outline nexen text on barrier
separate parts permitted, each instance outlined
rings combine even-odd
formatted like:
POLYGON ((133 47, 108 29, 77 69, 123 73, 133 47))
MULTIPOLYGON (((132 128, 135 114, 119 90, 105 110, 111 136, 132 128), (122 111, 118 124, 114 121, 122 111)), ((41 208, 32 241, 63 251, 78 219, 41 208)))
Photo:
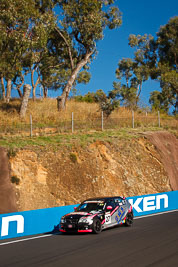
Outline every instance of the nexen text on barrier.
POLYGON ((164 204, 164 208, 168 208, 168 195, 164 194, 162 195, 150 196, 137 198, 135 202, 134 201, 133 199, 129 199, 129 201, 133 208, 134 209, 139 213, 143 212, 148 211, 158 210, 161 209, 161 200, 163 200, 164 204), (143 205, 143 211, 139 205, 142 203, 143 205), (143 200, 143 204, 142 202, 143 200))

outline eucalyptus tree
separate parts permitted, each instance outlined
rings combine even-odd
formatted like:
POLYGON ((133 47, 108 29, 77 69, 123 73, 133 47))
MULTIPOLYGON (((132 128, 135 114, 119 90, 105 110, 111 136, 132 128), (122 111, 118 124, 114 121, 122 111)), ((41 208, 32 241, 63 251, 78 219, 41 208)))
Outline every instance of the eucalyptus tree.
POLYGON ((109 93, 116 97, 116 98, 120 99, 121 103, 122 103, 128 107, 133 109, 136 105, 137 94, 136 93, 137 91, 136 86, 136 80, 134 76, 133 70, 134 66, 134 62, 132 59, 128 58, 124 58, 118 62, 118 67, 116 70, 116 78, 120 81, 118 82, 114 82, 113 84, 114 90, 113 90, 109 93), (121 80, 126 82, 126 85, 121 83, 121 80))
MULTIPOLYGON (((161 102, 161 109, 165 108, 166 113, 171 105, 174 107, 174 112, 177 113, 178 111, 178 71, 177 73, 178 64, 178 17, 172 17, 166 25, 162 26, 156 35, 156 39, 149 35, 140 36, 130 35, 129 40, 130 46, 136 48, 135 56, 134 60, 135 60, 136 65, 133 70, 139 84, 139 93, 141 90, 142 82, 147 80, 149 77, 160 82, 160 86, 162 90, 158 98, 161 102)), ((153 104, 155 97, 155 95, 158 96, 157 92, 151 95, 149 102, 153 104)))
MULTIPOLYGON (((11 93, 11 84, 15 85, 21 97, 22 95, 20 88, 23 84, 25 75, 31 71, 33 75, 35 69, 38 67, 40 61, 48 39, 48 35, 55 19, 50 2, 47 7, 46 3, 50 1, 27 0, 8 0, 10 1, 1 0, 0 11, 0 52, 1 50, 0 59, 0 74, 3 91, 5 91, 5 84, 7 84, 6 93, 5 97, 7 102, 9 101, 11 93), (42 8, 44 4, 45 1, 45 12, 42 8), (41 5, 39 8, 39 1, 41 5), (3 83, 5 79, 6 83, 3 83)), ((35 86, 32 74, 32 85, 35 86)))
MULTIPOLYGON (((89 63, 93 60, 97 50, 96 45, 98 41, 103 39, 104 35, 104 30, 107 26, 109 29, 113 29, 121 25, 121 14, 117 6, 113 6, 114 0, 70 0, 60 0, 56 1, 59 7, 58 14, 59 12, 59 22, 56 26, 56 31, 63 42, 63 48, 67 53, 67 60, 68 58, 67 66, 63 69, 65 78, 67 76, 67 81, 62 84, 62 89, 63 91, 59 99, 60 101, 58 106, 59 110, 65 108, 66 101, 73 86, 78 79, 80 79, 79 75, 80 71, 86 68, 89 63)), ((85 71, 85 76, 88 80, 88 78, 85 71)))
POLYGON ((134 85, 137 86, 137 102, 138 102, 142 89, 143 82, 147 81, 150 75, 150 72, 152 68, 152 63, 150 63, 150 57, 153 58, 153 55, 150 54, 150 45, 151 45, 153 41, 153 37, 150 35, 146 35, 142 36, 138 35, 138 36, 131 34, 129 37, 129 45, 133 48, 135 48, 134 57, 133 69, 134 79, 132 79, 132 84, 136 84, 134 85))
POLYGON ((150 94, 149 102, 151 105, 152 111, 160 111, 164 113, 168 113, 170 106, 169 101, 169 97, 166 95, 167 91, 162 92, 158 91, 152 91, 150 94))
POLYGON ((116 70, 116 77, 120 82, 113 82, 114 90, 117 90, 117 95, 125 105, 133 109, 137 107, 142 89, 143 82, 148 80, 151 68, 151 64, 149 65, 150 49, 150 44, 154 37, 145 35, 141 36, 129 35, 129 45, 135 49, 134 55, 133 59, 129 58, 125 58, 121 59, 118 63, 118 67, 116 70), (125 84, 121 83, 125 80, 125 84))
POLYGON ((155 78, 160 80, 160 85, 162 89, 162 92, 167 95, 169 102, 170 105, 174 107, 174 113, 178 113, 178 16, 171 18, 167 24, 161 27, 157 35, 156 46, 157 44, 156 50, 157 48, 157 57, 156 66, 159 70, 155 73, 157 74, 155 78))
POLYGON ((137 108, 137 90, 136 86, 132 85, 133 84, 126 86, 125 84, 121 84, 121 82, 113 82, 113 85, 114 89, 109 93, 114 97, 112 98, 117 100, 117 99, 124 105, 129 108, 134 110, 135 109, 137 108))
MULTIPOLYGON (((58 90, 59 88, 63 89, 65 86, 71 74, 71 69, 70 58, 68 52, 68 48, 65 43, 63 39, 59 34, 60 28, 59 30, 59 26, 56 25, 54 30, 51 33, 48 39, 46 52, 44 53, 39 65, 40 77, 40 82, 43 88, 44 94, 46 90, 47 89, 58 90)), ((90 78, 90 73, 86 70, 82 70, 78 75, 74 83, 74 86, 77 82, 80 83, 86 83, 88 82, 90 78)), ((73 48, 71 46, 71 49, 73 56, 76 56, 73 48)), ((63 33, 64 35, 67 33, 63 33)))
POLYGON ((28 39, 26 35, 28 35, 27 31, 28 27, 28 19, 31 8, 32 1, 9 0, 9 1, 2 0, 0 7, 0 52, 1 50, 0 57, 0 70, 1 82, 3 90, 4 97, 8 103, 11 93, 11 86, 12 80, 17 73, 22 71, 21 58, 28 45, 28 39), (6 91, 6 96, 5 93, 5 87, 4 78, 6 81, 7 86, 6 91))

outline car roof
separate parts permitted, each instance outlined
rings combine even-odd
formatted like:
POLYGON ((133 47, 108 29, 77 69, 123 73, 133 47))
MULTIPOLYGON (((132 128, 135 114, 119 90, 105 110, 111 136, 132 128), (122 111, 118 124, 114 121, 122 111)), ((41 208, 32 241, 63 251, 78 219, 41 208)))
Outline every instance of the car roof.
POLYGON ((102 197, 90 198, 83 201, 81 202, 90 201, 106 201, 117 198, 122 198, 120 199, 124 198, 120 196, 115 196, 111 197, 102 197))

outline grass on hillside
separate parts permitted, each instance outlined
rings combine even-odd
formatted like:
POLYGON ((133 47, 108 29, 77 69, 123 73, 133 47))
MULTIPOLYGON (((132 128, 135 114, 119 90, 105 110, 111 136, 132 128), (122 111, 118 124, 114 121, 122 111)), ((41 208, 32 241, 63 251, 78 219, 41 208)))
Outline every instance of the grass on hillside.
MULTIPOLYGON (((33 134, 39 135, 54 134, 58 133, 71 132, 71 123, 72 111, 74 115, 74 131, 85 132, 92 130, 94 131, 101 130, 101 111, 98 104, 94 103, 76 102, 73 100, 69 100, 64 111, 57 112, 57 100, 48 98, 35 101, 29 100, 28 109, 25 117, 22 121, 19 116, 20 105, 21 103, 19 99, 12 99, 9 104, 4 103, 0 100, 0 130, 1 136, 7 135, 11 136, 21 134, 19 135, 29 136, 30 122, 30 114, 32 115, 33 127, 33 134)), ((113 112, 108 118, 104 118, 104 129, 111 129, 132 128, 132 111, 124 107, 120 107, 113 112)), ((158 113, 147 113, 140 110, 134 113, 134 120, 135 128, 144 127, 158 127, 158 113)), ((173 117, 165 115, 161 115, 161 126, 167 129, 171 128, 176 129, 178 126, 178 121, 173 117)))
MULTIPOLYGON (((130 128, 115 130, 106 130, 102 132, 83 133, 69 134, 62 134, 47 136, 36 136, 31 138, 16 136, 18 137, 6 137, 0 138, 0 147, 6 148, 9 152, 9 156, 14 156, 15 152, 20 149, 33 147, 33 149, 42 150, 48 150, 49 148, 55 151, 62 146, 69 147, 73 147, 78 146, 85 147, 89 144, 98 141, 105 141, 111 143, 117 139, 124 139, 130 140, 134 138, 140 138, 140 136, 143 136, 143 132, 150 131, 157 131, 161 129, 155 127, 155 128, 134 129, 130 128)), ((176 134, 176 132, 172 131, 173 134, 176 134)))
POLYGON ((31 99, 29 100, 27 112, 25 118, 22 120, 20 120, 19 115, 20 106, 21 102, 17 99, 12 99, 10 103, 8 104, 0 102, 0 119, 1 123, 4 122, 11 124, 18 124, 20 121, 24 123, 29 123, 29 118, 31 113, 34 122, 38 122, 39 123, 48 125, 55 124, 63 120, 71 120, 71 115, 73 111, 77 119, 82 120, 92 119, 94 117, 98 117, 100 112, 97 104, 93 103, 94 104, 86 103, 81 103, 73 101, 68 100, 65 110, 58 112, 57 107, 57 103, 56 99, 46 98, 48 99, 36 100, 35 102, 31 99))

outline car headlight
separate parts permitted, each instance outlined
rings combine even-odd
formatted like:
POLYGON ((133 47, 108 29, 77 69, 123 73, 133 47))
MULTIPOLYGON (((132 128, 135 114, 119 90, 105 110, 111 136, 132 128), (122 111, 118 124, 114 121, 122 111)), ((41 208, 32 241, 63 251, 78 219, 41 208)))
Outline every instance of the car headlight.
POLYGON ((79 223, 85 223, 92 224, 93 222, 94 221, 90 218, 82 217, 79 219, 79 223))
POLYGON ((65 223, 66 221, 66 219, 65 218, 61 218, 61 223, 65 223))

